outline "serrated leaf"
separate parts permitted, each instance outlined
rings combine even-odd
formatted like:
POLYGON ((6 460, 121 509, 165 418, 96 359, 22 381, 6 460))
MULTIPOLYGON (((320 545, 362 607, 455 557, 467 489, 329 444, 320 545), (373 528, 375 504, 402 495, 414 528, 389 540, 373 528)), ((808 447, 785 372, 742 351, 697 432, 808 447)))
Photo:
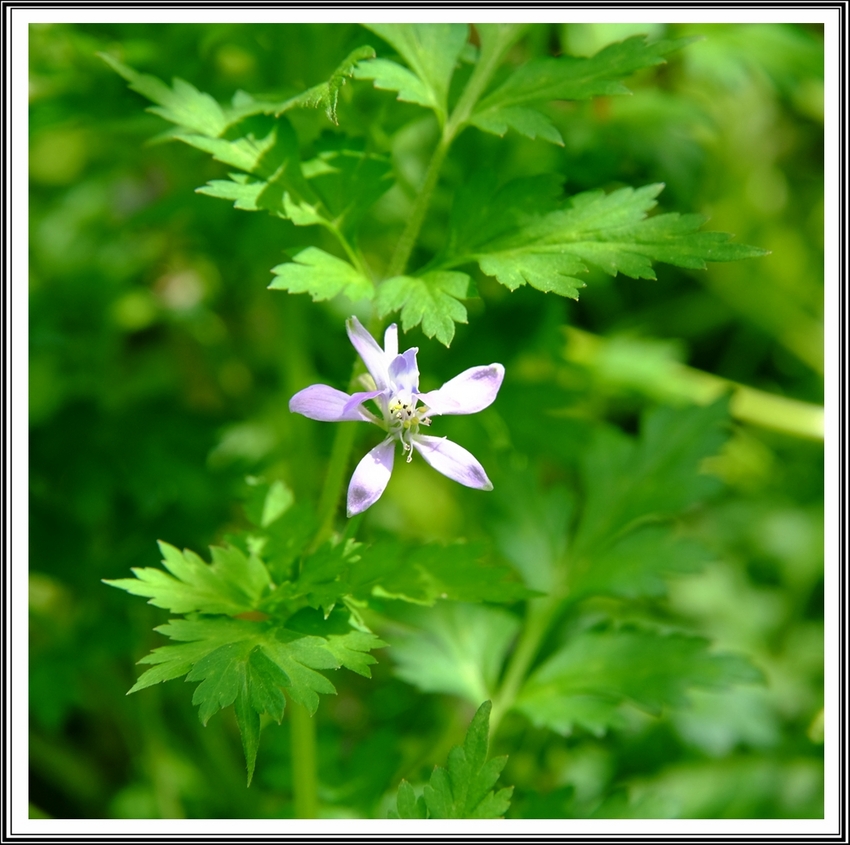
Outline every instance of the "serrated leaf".
POLYGON ((227 128, 227 121, 223 109, 210 95, 200 92, 190 84, 180 79, 174 78, 172 88, 154 76, 139 73, 108 54, 101 53, 97 54, 128 82, 131 89, 157 104, 150 111, 183 128, 213 138, 217 137, 227 128))
POLYGON ((449 752, 447 768, 435 767, 429 782, 424 788, 422 796, 417 797, 413 788, 405 779, 400 783, 396 800, 396 811, 390 810, 388 818, 415 819, 489 819, 502 818, 510 805, 513 787, 504 788, 494 793, 493 789, 507 761, 507 756, 487 760, 489 725, 491 703, 488 699, 478 708, 461 746, 456 746, 449 752))
MULTIPOLYGON (((573 196, 556 209, 533 212, 534 199, 548 200, 542 193, 540 180, 520 180, 497 191, 490 182, 490 194, 476 194, 480 210, 472 214, 481 225, 475 229, 468 220, 459 224, 462 213, 453 214, 453 230, 447 251, 438 261, 441 267, 452 267, 474 259, 482 270, 512 290, 526 283, 544 292, 576 298, 584 283, 577 277, 587 272, 587 265, 595 265, 610 275, 622 273, 633 278, 654 279, 653 260, 693 269, 704 269, 706 261, 726 261, 765 255, 764 249, 729 243, 731 234, 696 231, 704 221, 700 216, 671 213, 646 218, 663 186, 654 184, 637 189, 622 188, 607 195, 597 190, 573 196), (496 200, 505 194, 521 198, 521 211, 514 211, 511 229, 487 219, 501 213, 502 204, 496 200)), ((459 192, 460 209, 468 209, 475 201, 472 192, 459 192)), ((486 188, 486 179, 475 187, 486 188)))
POLYGON ((467 323, 467 312, 460 300, 469 296, 470 277, 464 273, 445 271, 427 272, 419 277, 401 276, 386 280, 379 286, 376 301, 376 309, 380 317, 396 311, 401 311, 402 329, 407 331, 421 323, 423 332, 428 337, 435 337, 448 348, 454 335, 454 323, 467 323))
POLYGON ((567 735, 576 724, 597 733, 619 722, 619 706, 627 701, 656 716, 665 707, 680 707, 686 704, 685 692, 690 688, 719 689, 734 683, 758 682, 761 674, 745 659, 732 655, 710 653, 708 641, 702 638, 675 634, 663 635, 647 629, 624 628, 619 630, 590 630, 576 635, 528 678, 518 696, 516 707, 535 723, 567 735))
POLYGON ((494 794, 492 790, 508 758, 500 757, 487 761, 489 722, 491 702, 486 700, 479 708, 472 721, 462 746, 453 748, 448 755, 447 769, 436 768, 429 783, 423 790, 423 796, 431 818, 460 819, 501 818, 509 806, 513 788, 505 788, 494 794))
POLYGON ((449 85, 462 50, 468 39, 468 26, 464 24, 442 24, 366 24, 368 28, 392 45, 405 61, 421 85, 417 86, 405 74, 399 73, 400 67, 390 68, 387 60, 371 60, 360 64, 354 74, 360 78, 375 78, 371 74, 376 72, 381 74, 381 87, 397 90, 405 92, 405 99, 433 108, 441 119, 446 117, 449 85), (383 63, 376 69, 370 66, 376 61, 383 63))
POLYGON ((133 568, 135 579, 104 580, 108 584, 136 595, 150 597, 149 603, 176 613, 201 612, 234 615, 255 609, 271 581, 269 573, 262 561, 254 555, 247 555, 235 547, 211 547, 212 563, 207 565, 199 556, 189 550, 182 552, 167 543, 159 542, 167 572, 153 568, 133 568))
POLYGON ((473 703, 492 695, 495 689, 504 658, 520 626, 518 618, 500 608, 452 603, 443 603, 426 611, 406 609, 400 618, 401 626, 394 634, 390 653, 396 665, 396 673, 404 680, 425 692, 442 693, 459 696, 473 703))
POLYGON ((411 71, 399 64, 387 59, 376 58, 360 63, 354 73, 355 78, 373 80, 374 87, 383 90, 398 91, 397 100, 434 108, 433 99, 424 82, 411 71))
POLYGON ((638 35, 608 46, 592 57, 586 58, 564 56, 556 58, 544 57, 533 59, 522 65, 494 91, 483 98, 476 108, 472 117, 488 119, 491 114, 509 108, 551 100, 583 100, 595 96, 631 93, 620 81, 637 70, 665 62, 664 56, 690 42, 692 39, 647 43, 646 37, 638 35))
POLYGON ((276 266, 271 270, 277 277, 268 287, 274 290, 286 290, 292 293, 309 293, 314 301, 326 300, 342 293, 354 302, 364 299, 371 299, 374 294, 374 284, 349 263, 315 247, 308 247, 297 254, 291 262, 276 266))
POLYGON ((338 124, 337 113, 337 108, 339 93, 348 78, 352 77, 356 66, 361 62, 376 56, 372 47, 364 46, 353 50, 334 71, 328 81, 314 86, 286 103, 284 107, 279 109, 275 112, 277 116, 290 108, 297 107, 304 107, 323 108, 329 120, 336 125, 338 124))
POLYGON ((312 713, 317 709, 320 694, 335 694, 334 685, 319 671, 344 667, 368 676, 368 665, 376 661, 366 652, 386 645, 375 636, 346 626, 339 614, 328 621, 318 617, 305 622, 303 613, 284 624, 272 622, 249 622, 241 619, 193 617, 173 620, 155 629, 178 643, 158 648, 138 662, 153 664, 138 680, 129 692, 187 674, 187 681, 199 681, 192 702, 199 707, 199 717, 204 724, 220 709, 234 704, 245 753, 249 783, 253 772, 259 738, 259 715, 265 713, 278 722, 282 719, 285 707, 284 688, 292 699, 303 705, 312 713))
POLYGON ((560 133, 549 118, 537 109, 521 106, 508 106, 501 108, 493 108, 480 114, 473 115, 468 122, 482 130, 502 137, 507 133, 508 129, 512 129, 533 140, 539 137, 557 145, 563 146, 563 139, 560 133))

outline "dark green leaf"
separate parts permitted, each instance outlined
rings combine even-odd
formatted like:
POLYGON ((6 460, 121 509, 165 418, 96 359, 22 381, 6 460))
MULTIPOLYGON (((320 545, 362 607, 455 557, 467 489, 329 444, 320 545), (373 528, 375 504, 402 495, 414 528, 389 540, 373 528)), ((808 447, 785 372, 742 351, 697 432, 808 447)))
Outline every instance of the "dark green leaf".
POLYGON ((631 93, 620 81, 637 70, 665 62, 664 56, 688 43, 694 39, 647 43, 644 36, 634 36, 624 41, 609 45, 591 58, 581 58, 568 56, 535 58, 522 65, 494 91, 481 100, 475 111, 475 116, 486 116, 507 108, 551 100, 582 100, 595 96, 631 93))
POLYGON ((504 108, 494 109, 475 115, 470 119, 470 123, 483 130, 499 136, 503 137, 510 128, 529 138, 534 139, 539 137, 557 145, 563 146, 563 139, 560 133, 549 118, 537 109, 521 106, 513 106, 504 108))

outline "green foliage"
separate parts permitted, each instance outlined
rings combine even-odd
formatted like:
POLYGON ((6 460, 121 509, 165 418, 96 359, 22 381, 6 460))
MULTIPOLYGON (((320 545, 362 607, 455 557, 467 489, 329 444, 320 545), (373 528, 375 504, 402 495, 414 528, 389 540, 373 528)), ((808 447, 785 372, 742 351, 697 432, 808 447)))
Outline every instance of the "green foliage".
POLYGON ((424 787, 423 794, 417 797, 411 785, 403 780, 399 787, 395 811, 390 811, 389 818, 412 819, 485 819, 502 818, 509 807, 513 787, 503 788, 494 793, 493 789, 507 761, 505 756, 487 760, 489 721, 492 704, 486 700, 478 709, 469 727, 462 746, 456 746, 449 752, 447 768, 435 767, 428 784, 424 787))
POLYGON ((268 287, 274 290, 286 290, 292 293, 309 292, 314 301, 329 299, 342 292, 352 300, 372 297, 374 290, 373 283, 348 263, 329 254, 315 247, 309 247, 296 255, 293 261, 271 268, 276 278, 268 287))
POLYGON ((501 136, 510 128, 532 139, 539 137, 556 144, 563 145, 560 133, 547 116, 530 106, 552 100, 582 100, 597 97, 632 93, 619 81, 640 69, 664 62, 664 56, 684 46, 691 39, 682 39, 675 42, 663 41, 650 44, 642 36, 636 36, 619 43, 610 45, 590 58, 566 57, 533 59, 518 68, 497 88, 478 103, 468 122, 483 130, 501 136))
POLYGON ((460 300, 468 298, 471 280, 466 274, 449 271, 434 271, 418 277, 402 276, 387 280, 380 288, 376 301, 376 308, 381 317, 399 310, 404 332, 421 324, 423 333, 428 337, 434 337, 448 347, 455 334, 455 323, 467 323, 467 311, 460 300))
POLYGON ((396 63, 385 59, 372 59, 360 63, 355 72, 356 78, 373 79, 376 88, 398 91, 398 99, 432 108, 442 123, 447 118, 449 85, 457 62, 468 36, 468 26, 464 24, 368 24, 368 28, 392 45, 409 66, 409 71, 396 63))
POLYGON ((304 812, 296 793, 310 789, 299 721, 322 700, 315 726, 321 816, 364 819, 383 815, 390 797, 400 818, 504 814, 514 818, 823 818, 823 447, 787 408, 822 418, 823 314, 823 264, 823 34, 815 24, 305 25, 301 24, 39 24, 29 27, 29 211, 30 815, 58 818, 290 818, 304 812), (327 426, 287 412, 288 397, 314 381, 349 390, 353 353, 341 323, 354 312, 363 322, 396 319, 422 353, 424 391, 475 365, 498 360, 507 372, 497 402, 482 415, 440 418, 438 429, 480 458, 495 486, 485 495, 454 484, 419 461, 398 461, 385 495, 360 519, 316 513, 328 477, 344 480, 377 433, 370 425, 327 426), (475 705, 493 699, 490 733, 515 792, 506 806, 479 743, 421 791, 475 705), (746 385, 728 404, 700 407, 711 384, 746 385), (783 424, 782 435, 755 425, 741 397, 783 424), (164 536, 162 569, 151 567, 151 537, 164 536), (185 685, 160 683, 181 676, 192 682, 201 730, 185 685), (696 211, 738 237, 705 232, 696 211), (146 601, 91 587, 99 578, 146 601), (137 673, 127 660, 156 646, 137 673), (143 115, 125 81, 154 108, 143 115), (337 446, 349 435, 356 441, 346 462, 337 446), (267 284, 313 297, 269 295, 267 284))
POLYGON ((528 678, 517 699, 517 708, 531 719, 534 724, 567 734, 577 725, 600 735, 608 727, 624 724, 620 706, 626 701, 657 716, 663 707, 682 707, 686 701, 684 694, 687 688, 716 688, 735 683, 760 681, 762 676, 745 659, 732 655, 710 653, 706 639, 672 634, 661 634, 647 629, 626 628, 619 630, 586 631, 572 637, 568 643, 545 662, 528 678))
POLYGON ((607 195, 599 190, 576 195, 559 204, 552 201, 551 183, 536 177, 499 188, 492 174, 486 173, 458 195, 454 229, 448 252, 440 259, 440 266, 451 267, 476 260, 481 270, 512 290, 526 284, 544 292, 575 298, 584 283, 575 276, 588 272, 588 263, 613 276, 619 272, 636 279, 656 279, 650 262, 659 261, 691 269, 704 269, 707 261, 727 261, 764 255, 763 249, 728 243, 731 235, 697 231, 705 219, 697 215, 664 214, 646 218, 664 185, 650 185, 640 189, 623 188, 607 195))

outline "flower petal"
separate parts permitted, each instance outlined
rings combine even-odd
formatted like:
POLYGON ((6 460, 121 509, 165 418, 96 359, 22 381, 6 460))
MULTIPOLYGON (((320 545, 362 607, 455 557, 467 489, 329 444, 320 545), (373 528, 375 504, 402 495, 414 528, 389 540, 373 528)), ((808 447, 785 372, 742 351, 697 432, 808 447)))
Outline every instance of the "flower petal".
POLYGON ((301 390, 292 397, 289 402, 289 408, 291 412, 298 413, 314 420, 333 422, 370 420, 370 416, 357 404, 348 408, 352 396, 324 384, 315 384, 301 390))
POLYGON ((493 486, 479 462, 463 447, 445 438, 423 435, 413 435, 412 440, 413 445, 428 464, 447 477, 465 486, 477 489, 492 490, 493 486))
POLYGON ((386 488, 391 476, 393 465, 395 446, 395 440, 388 438, 374 448, 360 461, 353 474, 349 485, 347 499, 347 516, 351 517, 365 510, 378 500, 386 488))
MULTIPOLYGON (((350 396, 343 409, 343 413, 349 413, 353 409, 359 406, 366 401, 377 397, 383 395, 384 391, 369 391, 355 393, 350 396)), ((384 400, 385 405, 386 400, 384 400)))
POLYGON ((346 323, 347 332, 351 342, 360 356, 374 380, 377 388, 381 390, 385 389, 389 382, 387 370, 388 357, 371 335, 362 325, 356 317, 352 316, 346 323))
POLYGON ((416 357, 419 348, 414 347, 407 350, 402 354, 395 357, 389 365, 388 373, 393 392, 403 403, 407 404, 411 402, 413 394, 418 392, 419 380, 419 372, 416 357))
POLYGON ((391 360, 398 355, 398 331, 397 324, 393 323, 386 330, 384 340, 384 349, 387 360, 391 360))
POLYGON ((430 415, 455 415, 476 413, 489 406, 495 400, 503 380, 505 371, 501 364, 495 363, 488 366, 479 366, 468 369, 444 384, 440 389, 421 394, 418 399, 429 408, 430 415))

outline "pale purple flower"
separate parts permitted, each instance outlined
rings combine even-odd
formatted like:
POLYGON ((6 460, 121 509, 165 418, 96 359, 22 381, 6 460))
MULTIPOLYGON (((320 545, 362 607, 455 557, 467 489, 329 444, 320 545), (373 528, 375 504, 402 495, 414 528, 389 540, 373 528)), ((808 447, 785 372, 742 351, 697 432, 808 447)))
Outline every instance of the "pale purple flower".
POLYGON ((348 488, 347 511, 349 517, 364 511, 378 500, 386 488, 392 472, 396 442, 400 441, 407 461, 411 461, 415 449, 429 465, 451 479, 471 488, 491 490, 493 486, 479 462, 465 449, 449 439, 420 434, 420 426, 430 426, 432 416, 476 413, 489 406, 495 399, 504 377, 504 367, 498 363, 470 368, 444 384, 440 389, 419 393, 419 373, 416 357, 419 348, 411 348, 399 355, 397 325, 393 324, 386 330, 383 350, 356 317, 345 322, 349 337, 371 376, 370 389, 350 395, 326 385, 316 384, 301 390, 290 399, 289 410, 315 420, 336 422, 361 420, 373 422, 386 431, 387 437, 360 461, 353 474, 348 488), (365 408, 363 403, 371 399, 377 407, 380 416, 365 408))

